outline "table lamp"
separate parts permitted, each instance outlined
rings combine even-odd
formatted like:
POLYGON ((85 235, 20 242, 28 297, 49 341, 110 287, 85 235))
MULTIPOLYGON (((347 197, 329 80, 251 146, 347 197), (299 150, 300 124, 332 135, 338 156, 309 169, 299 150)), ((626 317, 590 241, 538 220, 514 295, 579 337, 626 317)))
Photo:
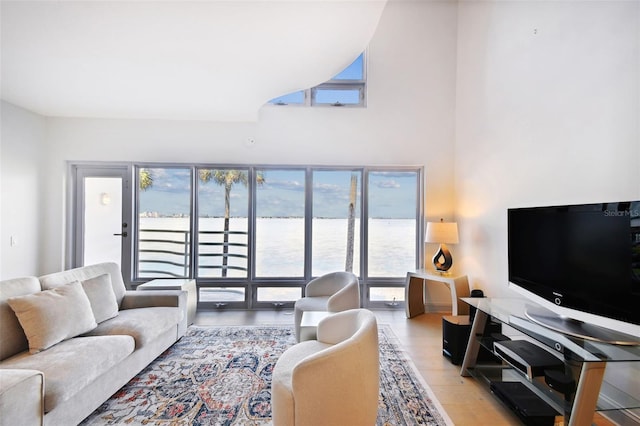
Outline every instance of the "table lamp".
POLYGON ((444 222, 442 218, 439 222, 427 222, 425 242, 430 243, 440 243, 439 249, 435 254, 433 258, 433 263, 436 270, 443 273, 448 271, 451 267, 453 262, 451 254, 446 245, 447 244, 456 244, 459 242, 458 237, 458 232, 457 223, 453 222, 444 222))

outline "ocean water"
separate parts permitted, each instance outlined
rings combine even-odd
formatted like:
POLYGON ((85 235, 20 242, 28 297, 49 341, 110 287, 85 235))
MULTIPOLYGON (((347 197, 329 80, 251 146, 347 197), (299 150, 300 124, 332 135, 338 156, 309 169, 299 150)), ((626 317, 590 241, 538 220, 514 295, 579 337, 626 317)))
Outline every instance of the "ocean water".
MULTIPOLYGON (((256 224, 256 275, 260 277, 301 277, 304 272, 304 218, 258 218, 256 224)), ((368 253, 369 277, 404 277, 407 271, 415 269, 415 237, 416 221, 412 219, 371 219, 368 223, 368 253)), ((328 272, 346 269, 348 219, 314 219, 312 229, 312 275, 317 276, 328 272)), ((184 251, 188 244, 189 218, 159 218, 141 217, 140 229, 184 231, 180 233, 141 233, 141 239, 173 239, 176 243, 169 244, 157 241, 141 242, 140 250, 184 251)), ((184 263, 185 256, 158 252, 139 254, 142 259, 184 263)), ((222 231, 224 222, 223 218, 200 218, 199 231, 222 231)), ((360 222, 355 220, 353 269, 357 274, 359 270, 360 222)), ((230 218, 230 231, 248 232, 248 222, 246 218, 230 218)), ((169 270, 182 275, 184 267, 159 263, 150 264, 155 269, 169 270)), ((222 235, 201 235, 200 242, 222 242, 222 235)), ((220 269, 204 269, 199 272, 200 276, 220 277, 220 269)), ((228 253, 248 256, 247 247, 231 246, 228 253)), ((229 242, 247 245, 246 235, 230 235, 229 242)), ((247 258, 229 258, 229 265, 247 267, 247 258)), ((221 262, 219 257, 201 257, 200 264, 209 265, 221 262)), ((221 253, 220 246, 201 246, 201 253, 221 253)), ((245 277, 247 272, 236 270, 229 270, 228 277, 245 277)))

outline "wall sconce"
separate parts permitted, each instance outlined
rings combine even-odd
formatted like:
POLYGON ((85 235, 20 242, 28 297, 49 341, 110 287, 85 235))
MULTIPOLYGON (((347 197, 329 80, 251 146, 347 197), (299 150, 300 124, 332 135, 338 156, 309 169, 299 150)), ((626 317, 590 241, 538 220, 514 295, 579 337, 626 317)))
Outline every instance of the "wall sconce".
POLYGON ((425 242, 430 243, 440 243, 439 249, 435 254, 433 258, 433 263, 436 270, 444 273, 450 269, 453 263, 451 254, 446 245, 447 244, 456 244, 459 242, 458 237, 458 232, 457 223, 453 222, 444 222, 442 218, 439 222, 428 222, 426 229, 425 242))
POLYGON ((106 193, 102 193, 101 196, 100 201, 101 199, 101 204, 107 206, 105 205, 109 205, 111 202, 110 194, 106 193))

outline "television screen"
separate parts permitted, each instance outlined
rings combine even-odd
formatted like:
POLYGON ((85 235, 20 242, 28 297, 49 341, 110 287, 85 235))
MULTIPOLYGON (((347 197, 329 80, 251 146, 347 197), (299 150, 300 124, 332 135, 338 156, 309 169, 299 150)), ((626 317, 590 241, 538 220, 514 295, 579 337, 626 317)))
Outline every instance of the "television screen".
POLYGON ((556 305, 634 324, 640 324, 640 201, 625 202, 508 209, 508 269, 510 282, 556 305))

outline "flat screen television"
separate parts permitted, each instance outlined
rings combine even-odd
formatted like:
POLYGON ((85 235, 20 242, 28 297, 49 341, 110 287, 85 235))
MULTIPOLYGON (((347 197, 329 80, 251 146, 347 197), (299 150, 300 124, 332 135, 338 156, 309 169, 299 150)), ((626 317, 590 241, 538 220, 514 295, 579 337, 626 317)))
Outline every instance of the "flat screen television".
POLYGON ((579 314, 586 313, 588 318, 611 320, 627 324, 640 325, 640 200, 623 202, 520 208, 508 208, 508 272, 510 285, 514 285, 547 302, 543 304, 562 315, 549 321, 545 318, 531 318, 551 327, 555 325, 563 331, 589 338, 592 330, 571 332, 570 328, 577 324, 571 318, 580 319, 586 317, 579 314))

